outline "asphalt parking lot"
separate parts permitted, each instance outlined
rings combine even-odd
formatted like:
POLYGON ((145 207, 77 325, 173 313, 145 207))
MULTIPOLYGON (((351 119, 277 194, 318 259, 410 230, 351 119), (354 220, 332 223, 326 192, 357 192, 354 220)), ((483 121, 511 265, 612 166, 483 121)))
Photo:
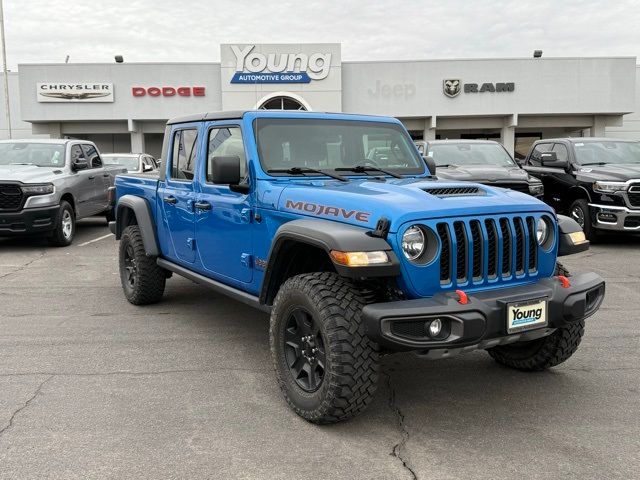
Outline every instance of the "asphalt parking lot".
POLYGON ((101 218, 82 221, 73 247, 52 249, 42 240, 0 239, 0 479, 145 478, 289 478, 438 479, 639 478, 640 462, 640 319, 637 302, 640 298, 640 237, 610 237, 587 252, 564 261, 571 270, 595 270, 607 280, 607 297, 601 311, 588 321, 586 335, 578 352, 562 366, 541 374, 523 374, 498 366, 483 351, 442 361, 428 361, 409 355, 385 357, 383 378, 374 405, 359 418, 337 425, 320 427, 306 423, 286 407, 274 380, 269 356, 267 316, 180 278, 170 279, 163 303, 142 308, 129 305, 122 295, 117 272, 117 246, 101 218))

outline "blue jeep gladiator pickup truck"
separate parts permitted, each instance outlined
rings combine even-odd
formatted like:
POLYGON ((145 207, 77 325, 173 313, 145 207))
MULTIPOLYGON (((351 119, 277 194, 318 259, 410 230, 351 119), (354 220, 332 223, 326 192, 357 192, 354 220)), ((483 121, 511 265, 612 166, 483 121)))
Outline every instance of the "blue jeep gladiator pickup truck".
POLYGON ((431 160, 422 158, 401 123, 394 118, 354 115, 301 112, 248 111, 199 114, 167 122, 159 177, 132 174, 117 176, 115 202, 116 221, 109 225, 119 241, 120 278, 127 301, 140 306, 161 300, 167 278, 175 273, 270 313, 270 344, 276 376, 285 398, 294 411, 311 422, 330 424, 356 415, 372 401, 378 379, 380 355, 409 350, 429 358, 442 358, 484 348, 497 362, 519 370, 540 371, 564 362, 576 351, 584 331, 584 320, 598 310, 604 296, 604 281, 593 272, 570 276, 557 261, 557 256, 585 250, 589 245, 578 225, 527 194, 478 184, 437 180, 431 160))

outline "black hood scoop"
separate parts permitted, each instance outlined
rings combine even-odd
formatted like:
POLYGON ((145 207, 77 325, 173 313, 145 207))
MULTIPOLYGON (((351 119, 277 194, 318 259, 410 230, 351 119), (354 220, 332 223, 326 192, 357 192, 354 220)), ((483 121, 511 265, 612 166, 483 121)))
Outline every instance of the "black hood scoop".
POLYGON ((477 186, 448 186, 446 187, 430 187, 422 188, 423 191, 432 195, 440 197, 472 196, 485 196, 487 191, 477 186))

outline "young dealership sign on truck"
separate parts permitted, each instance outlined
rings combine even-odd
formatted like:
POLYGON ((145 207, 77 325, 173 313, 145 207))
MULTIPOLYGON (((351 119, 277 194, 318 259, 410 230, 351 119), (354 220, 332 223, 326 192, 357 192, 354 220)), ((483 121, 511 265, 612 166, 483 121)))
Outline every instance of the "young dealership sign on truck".
POLYGON ((42 103, 53 102, 59 103, 78 102, 105 102, 110 103, 114 102, 114 91, 112 83, 88 83, 73 83, 69 82, 61 83, 48 83, 37 83, 37 92, 36 90, 37 101, 42 103))

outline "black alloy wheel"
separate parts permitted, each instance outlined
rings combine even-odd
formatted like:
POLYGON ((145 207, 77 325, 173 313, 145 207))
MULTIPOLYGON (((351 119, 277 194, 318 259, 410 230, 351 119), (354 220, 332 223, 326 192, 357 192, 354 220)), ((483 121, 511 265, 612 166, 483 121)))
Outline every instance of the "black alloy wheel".
POLYGON ((319 326, 308 311, 296 306, 290 313, 287 320, 283 337, 285 358, 291 374, 297 385, 303 390, 310 393, 315 391, 321 386, 324 379, 326 360, 326 354, 321 332, 319 326))
POLYGON ((133 247, 131 244, 127 244, 124 253, 124 258, 125 280, 129 288, 134 289, 136 284, 137 276, 137 264, 133 247))

